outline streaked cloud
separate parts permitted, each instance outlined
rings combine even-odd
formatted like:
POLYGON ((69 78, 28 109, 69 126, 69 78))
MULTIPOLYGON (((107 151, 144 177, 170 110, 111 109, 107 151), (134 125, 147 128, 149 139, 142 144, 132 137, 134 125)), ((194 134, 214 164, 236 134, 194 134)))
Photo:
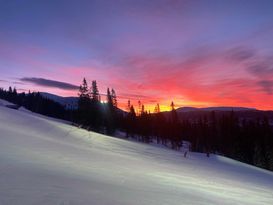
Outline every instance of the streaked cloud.
POLYGON ((228 51, 227 54, 227 58, 228 56, 227 60, 233 60, 239 62, 245 62, 245 61, 250 59, 254 57, 255 55, 256 54, 254 49, 246 48, 248 47, 239 46, 234 48, 233 48, 228 51))
POLYGON ((273 80, 261 80, 263 81, 258 81, 258 84, 262 87, 264 92, 265 92, 269 95, 272 95, 273 93, 273 80))
POLYGON ((41 78, 29 77, 25 77, 20 79, 23 82, 27 82, 42 86, 48 87, 52 87, 67 90, 75 90, 79 88, 80 87, 69 83, 63 82, 47 79, 41 78))

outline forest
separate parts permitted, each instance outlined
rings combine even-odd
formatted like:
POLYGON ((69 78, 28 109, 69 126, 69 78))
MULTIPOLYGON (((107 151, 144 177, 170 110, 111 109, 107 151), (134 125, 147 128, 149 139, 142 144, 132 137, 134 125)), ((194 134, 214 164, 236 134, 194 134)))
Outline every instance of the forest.
POLYGON ((78 93, 79 98, 77 109, 69 110, 62 105, 50 99, 43 97, 39 92, 17 93, 16 89, 9 87, 9 90, 0 89, 0 98, 4 99, 30 110, 41 114, 71 121, 75 125, 93 131, 110 135, 114 135, 117 130, 126 133, 126 138, 130 138, 145 143, 154 143, 161 144, 175 150, 180 150, 183 141, 187 141, 191 143, 191 151, 209 154, 213 153, 225 156, 250 164, 273 171, 273 129, 267 116, 253 118, 241 118, 237 116, 235 111, 227 111, 220 114, 213 111, 207 112, 196 119, 182 119, 178 115, 173 102, 170 103, 170 112, 160 112, 160 104, 156 104, 153 113, 146 111, 144 106, 139 100, 137 111, 128 99, 127 111, 124 111, 118 108, 118 101, 116 93, 114 89, 107 89, 106 96, 107 102, 101 102, 101 97, 96 80, 92 81, 90 87, 84 77, 78 93))

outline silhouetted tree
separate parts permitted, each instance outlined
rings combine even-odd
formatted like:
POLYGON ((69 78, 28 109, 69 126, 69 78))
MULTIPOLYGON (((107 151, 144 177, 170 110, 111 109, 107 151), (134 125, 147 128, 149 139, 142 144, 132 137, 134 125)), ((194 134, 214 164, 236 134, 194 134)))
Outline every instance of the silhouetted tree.
POLYGON ((97 85, 97 84, 96 80, 93 80, 92 82, 91 93, 91 97, 92 101, 97 102, 99 102, 100 97, 99 92, 97 85))
POLYGON ((117 108, 118 106, 117 102, 117 98, 115 90, 112 88, 111 93, 112 100, 113 102, 113 106, 117 108))
POLYGON ((89 120, 90 108, 91 104, 89 92, 88 85, 86 79, 84 78, 82 83, 79 88, 79 92, 78 94, 79 98, 78 103, 78 119, 81 124, 85 124, 86 126, 89 122, 89 120))
POLYGON ((154 109, 154 113, 160 113, 160 107, 158 103, 157 103, 154 109))

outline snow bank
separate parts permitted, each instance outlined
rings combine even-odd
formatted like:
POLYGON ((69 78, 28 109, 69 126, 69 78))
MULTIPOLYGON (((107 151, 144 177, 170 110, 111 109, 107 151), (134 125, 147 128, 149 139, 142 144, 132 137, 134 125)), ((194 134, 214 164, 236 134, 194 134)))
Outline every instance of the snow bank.
POLYGON ((209 158, 202 154, 192 153, 189 158, 184 158, 182 153, 116 138, 106 136, 83 130, 62 122, 28 112, 10 109, 0 106, 0 205, 27 205, 31 204, 48 205, 56 204, 85 205, 140 205, 207 204, 273 204, 273 173, 226 158, 215 155, 209 158))

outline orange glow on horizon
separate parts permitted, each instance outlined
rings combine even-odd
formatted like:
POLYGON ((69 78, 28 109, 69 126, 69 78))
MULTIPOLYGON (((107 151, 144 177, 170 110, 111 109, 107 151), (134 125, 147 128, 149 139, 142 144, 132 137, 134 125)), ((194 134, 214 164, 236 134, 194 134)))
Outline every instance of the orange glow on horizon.
MULTIPOLYGON (((151 99, 147 98, 143 99, 140 97, 137 101, 136 98, 130 101, 133 106, 137 114, 139 110, 138 102, 140 100, 144 107, 147 112, 153 113, 158 102, 161 112, 172 110, 170 106, 172 101, 173 101, 176 109, 182 107, 194 107, 198 108, 211 107, 221 106, 234 107, 242 107, 255 108, 259 110, 273 110, 272 100, 273 101, 272 96, 266 97, 261 93, 251 96, 252 102, 239 102, 237 98, 227 100, 219 98, 212 97, 211 100, 207 97, 207 101, 202 101, 181 99, 182 97, 178 95, 174 97, 170 97, 169 99, 161 99, 159 98, 155 100, 155 98, 151 99), (261 104, 259 99, 263 99, 264 104, 261 104)), ((63 90, 57 89, 51 89, 40 87, 29 91, 49 92, 57 95, 66 97, 77 96, 77 91, 72 91, 74 92, 68 91, 64 92, 63 90)), ((118 107, 124 111, 128 111, 128 100, 124 96, 119 98, 119 96, 117 97, 118 103, 118 107)), ((203 98, 205 96, 192 95, 192 98, 195 99, 203 98)), ((28 90, 18 90, 18 92, 28 92, 28 90)), ((102 96, 102 100, 105 101, 105 96, 102 96)), ((217 88, 220 89, 222 88, 217 88)))
MULTIPOLYGON (((241 107, 254 108, 260 110, 271 110, 273 109, 269 106, 258 105, 250 105, 246 104, 242 105, 236 105, 231 103, 221 104, 211 103, 207 102, 203 102, 185 101, 173 100, 175 106, 175 110, 181 107, 192 107, 197 108, 216 107, 241 107)), ((172 100, 169 101, 169 103, 165 100, 158 103, 160 107, 160 112, 170 111, 171 109, 171 104, 172 100)), ((143 102, 144 107, 146 112, 154 113, 155 108, 157 103, 152 103, 146 102, 148 103, 143 102)), ((118 107, 123 110, 127 112, 128 112, 128 101, 125 102, 123 101, 119 102, 118 103, 118 107)), ((131 106, 132 104, 134 108, 136 113, 140 112, 140 109, 138 105, 138 101, 131 101, 131 106)))

